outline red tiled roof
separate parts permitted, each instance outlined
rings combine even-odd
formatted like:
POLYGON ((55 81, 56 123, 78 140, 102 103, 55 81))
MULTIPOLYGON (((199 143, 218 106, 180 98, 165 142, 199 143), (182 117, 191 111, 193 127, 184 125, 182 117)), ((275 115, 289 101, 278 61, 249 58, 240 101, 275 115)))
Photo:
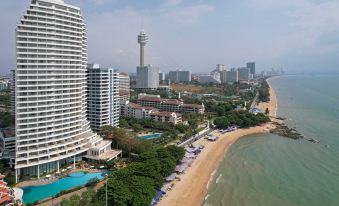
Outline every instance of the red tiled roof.
POLYGON ((153 107, 143 106, 142 106, 138 104, 130 102, 128 105, 129 106, 136 109, 140 109, 151 110, 157 111, 159 110, 153 107))
POLYGON ((155 97, 151 97, 145 96, 147 97, 143 97, 137 100, 140 101, 148 101, 157 102, 161 102, 161 98, 155 97))
POLYGON ((10 190, 7 188, 0 188, 0 193, 10 193, 10 190))
POLYGON ((128 95, 130 95, 130 92, 127 90, 121 90, 123 89, 119 90, 119 96, 128 95))
POLYGON ((128 106, 136 109, 140 109, 143 107, 139 105, 131 102, 130 103, 129 101, 128 106))
POLYGON ((12 198, 9 194, 1 194, 0 199, 0 204, 1 204, 5 202, 13 200, 13 196, 12 198))
POLYGON ((172 112, 154 112, 156 113, 152 113, 151 116, 162 116, 171 117, 173 113, 177 115, 175 116, 180 116, 182 115, 172 112))
POLYGON ((202 109, 204 107, 202 105, 192 104, 183 104, 182 107, 191 108, 189 107, 194 108, 198 108, 202 109))
POLYGON ((157 108, 145 106, 146 107, 141 107, 146 110, 151 110, 158 111, 158 109, 157 108))
POLYGON ((183 102, 177 99, 163 99, 162 103, 166 104, 170 104, 181 105, 183 102))

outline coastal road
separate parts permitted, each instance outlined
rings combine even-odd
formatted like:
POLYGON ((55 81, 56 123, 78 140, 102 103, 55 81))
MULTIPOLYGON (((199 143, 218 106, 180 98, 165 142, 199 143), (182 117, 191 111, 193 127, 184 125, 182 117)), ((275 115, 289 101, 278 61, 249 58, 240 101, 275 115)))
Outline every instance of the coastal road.
POLYGON ((251 104, 249 111, 253 111, 251 110, 254 109, 258 100, 259 96, 259 92, 257 92, 251 104))

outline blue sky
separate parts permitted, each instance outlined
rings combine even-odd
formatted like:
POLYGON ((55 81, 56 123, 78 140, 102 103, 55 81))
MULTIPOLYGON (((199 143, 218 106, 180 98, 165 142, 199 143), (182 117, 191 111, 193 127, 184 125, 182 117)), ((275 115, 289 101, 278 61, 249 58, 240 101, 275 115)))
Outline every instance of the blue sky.
MULTIPOLYGON (((216 64, 221 63, 229 67, 243 66, 248 61, 256 61, 258 69, 282 68, 286 70, 295 72, 304 71, 337 71, 339 63, 339 1, 325 0, 200 0, 80 0, 65 0, 66 3, 76 5, 81 8, 87 24, 89 43, 89 63, 97 62, 104 66, 108 66, 133 73, 138 62, 138 46, 136 42, 136 36, 142 29, 150 35, 150 41, 146 48, 146 63, 157 65, 164 71, 182 68, 190 69, 194 72, 207 72, 214 69, 216 64)), ((17 23, 29 4, 28 0, 1 1, 0 14, 0 74, 15 67, 15 52, 14 31, 17 23)))

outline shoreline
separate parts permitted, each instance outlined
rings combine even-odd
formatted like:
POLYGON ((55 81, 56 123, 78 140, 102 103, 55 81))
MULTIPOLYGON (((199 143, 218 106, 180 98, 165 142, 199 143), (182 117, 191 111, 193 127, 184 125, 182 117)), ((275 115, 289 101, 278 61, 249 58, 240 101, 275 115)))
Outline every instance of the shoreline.
MULTIPOLYGON (((202 205, 206 196, 210 184, 213 180, 218 169, 225 156, 232 144, 233 144, 241 138, 251 135, 267 133, 273 126, 270 122, 264 126, 259 126, 246 129, 241 129, 225 134, 221 134, 216 130, 211 132, 220 138, 215 142, 210 142, 205 139, 201 139, 194 143, 194 145, 201 144, 206 147, 184 174, 179 175, 181 181, 175 181, 174 184, 173 190, 167 192, 165 196, 161 200, 158 205, 163 206, 171 205, 172 206, 191 206, 202 205)), ((266 103, 259 103, 259 108, 266 106, 270 106, 271 110, 269 114, 276 118, 277 103, 276 96, 273 88, 269 82, 270 77, 267 81, 269 83, 270 91, 270 102, 266 103)))

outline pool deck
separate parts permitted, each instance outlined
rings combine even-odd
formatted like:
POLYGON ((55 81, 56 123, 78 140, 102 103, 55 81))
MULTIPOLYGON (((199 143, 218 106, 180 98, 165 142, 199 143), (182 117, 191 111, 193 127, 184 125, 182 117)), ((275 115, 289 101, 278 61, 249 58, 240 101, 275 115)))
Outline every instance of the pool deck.
POLYGON ((52 179, 47 179, 46 177, 42 177, 38 180, 39 179, 30 180, 17 183, 15 187, 20 188, 22 188, 28 186, 37 186, 49 184, 54 182, 60 179, 65 177, 70 174, 77 172, 82 172, 80 171, 92 173, 98 172, 102 172, 102 170, 92 169, 73 169, 64 173, 60 174, 60 177, 56 177, 52 179), (45 181, 42 181, 43 180, 45 181))

